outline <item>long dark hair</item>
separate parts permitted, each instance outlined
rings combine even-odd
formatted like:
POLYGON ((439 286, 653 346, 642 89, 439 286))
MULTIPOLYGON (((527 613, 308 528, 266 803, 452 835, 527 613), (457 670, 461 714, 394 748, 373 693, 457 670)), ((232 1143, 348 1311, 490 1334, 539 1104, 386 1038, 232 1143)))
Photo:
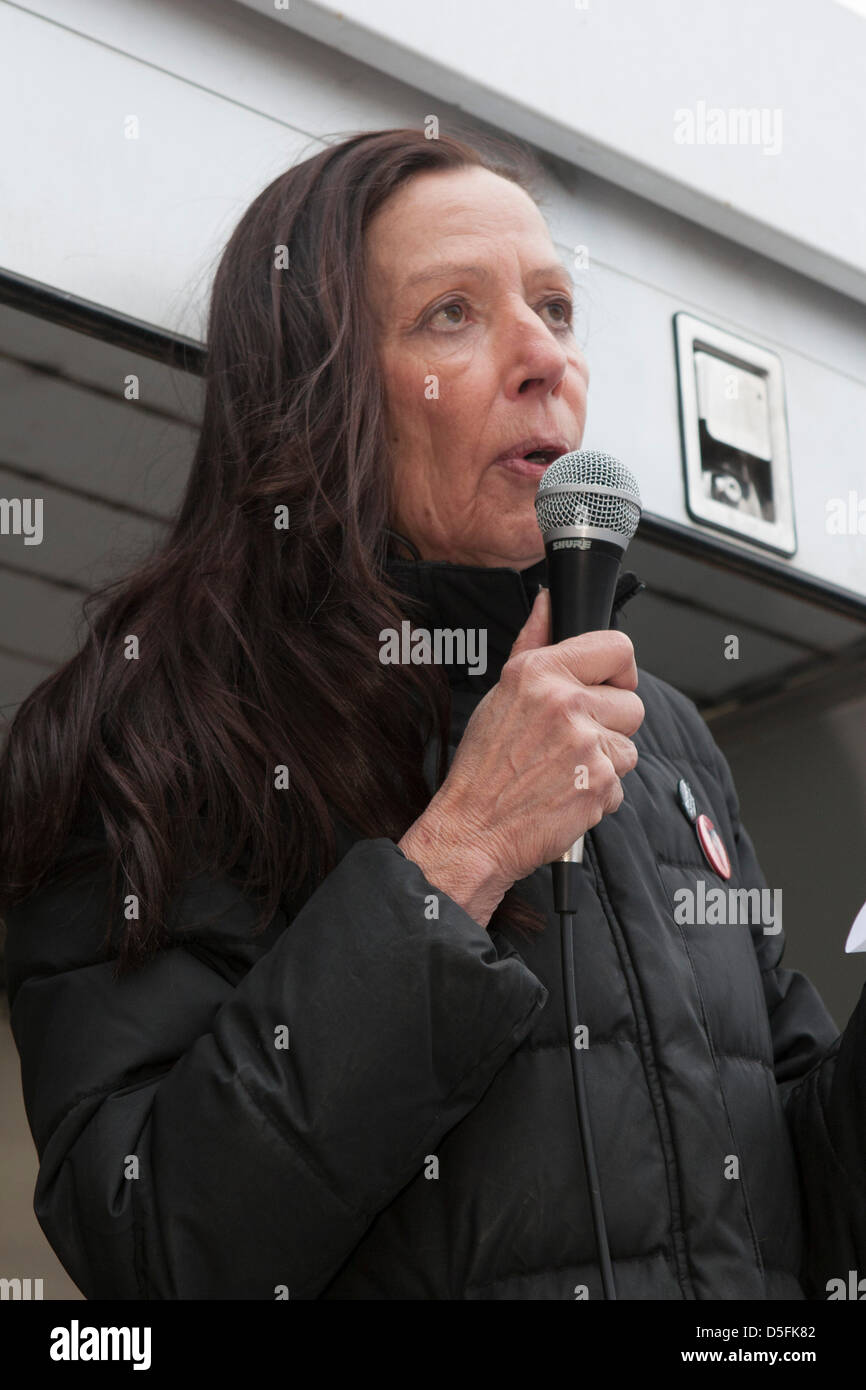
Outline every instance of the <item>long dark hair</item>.
MULTIPOLYGON (((220 259, 210 301, 203 422, 181 508, 165 545, 131 574, 90 594, 83 606, 88 632, 80 651, 27 696, 12 723, 0 760, 0 913, 60 872, 56 862, 84 808, 105 840, 101 860, 112 868, 105 950, 116 956, 116 975, 144 962, 169 942, 168 904, 185 877, 204 870, 229 875, 262 906, 255 930, 268 926, 283 896, 313 889, 337 862, 332 812, 362 836, 399 839, 431 799, 423 774, 424 744, 432 734, 439 737, 439 783, 446 773, 450 696, 444 668, 382 665, 378 632, 398 625, 405 610, 384 571, 391 497, 383 398, 363 273, 364 231, 372 215, 406 179, 425 171, 481 166, 510 179, 534 197, 539 168, 526 146, 485 136, 427 138, 421 130, 397 129, 354 134, 281 174, 258 195, 240 220, 220 259), (138 898, 138 919, 122 920, 122 897, 138 898)), ((543 925, 543 919, 511 889, 490 922, 529 930, 543 925)), ((75 872, 97 861, 92 852, 72 857, 75 872)))

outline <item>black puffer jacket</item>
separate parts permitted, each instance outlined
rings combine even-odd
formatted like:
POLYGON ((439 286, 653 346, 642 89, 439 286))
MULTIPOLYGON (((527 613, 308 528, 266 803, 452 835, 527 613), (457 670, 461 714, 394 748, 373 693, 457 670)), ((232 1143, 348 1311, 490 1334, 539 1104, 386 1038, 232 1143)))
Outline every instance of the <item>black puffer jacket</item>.
MULTIPOLYGON (((550 917, 534 940, 484 930, 386 839, 357 841, 341 831, 341 861, 313 895, 280 914, 263 937, 248 937, 255 910, 225 880, 194 879, 177 908, 178 944, 138 975, 117 985, 98 957, 106 883, 100 878, 44 890, 9 915, 7 944, 13 1033, 20 1053, 27 1112, 41 1161, 34 1205, 41 1225, 71 1276, 89 1298, 573 1299, 580 1285, 602 1297, 573 1093, 557 918, 550 910, 550 869, 542 866, 523 885, 550 917), (284 1025, 289 1046, 274 1046, 284 1025)), ((678 887, 720 886, 675 795, 683 776, 728 846, 734 886, 764 886, 726 764, 691 702, 642 670, 638 689, 647 713, 638 735, 639 764, 624 780, 625 802, 587 836, 574 941, 579 1016, 588 1026, 587 1089, 618 1297, 629 1299, 824 1299, 826 1281, 866 1265, 866 996, 841 1037, 808 980, 779 966, 784 938, 757 925, 678 926, 673 915, 678 887)), ((495 682, 544 572, 393 562, 404 588, 429 600, 429 627, 488 627, 487 675, 452 674, 455 744, 477 699, 495 682)))

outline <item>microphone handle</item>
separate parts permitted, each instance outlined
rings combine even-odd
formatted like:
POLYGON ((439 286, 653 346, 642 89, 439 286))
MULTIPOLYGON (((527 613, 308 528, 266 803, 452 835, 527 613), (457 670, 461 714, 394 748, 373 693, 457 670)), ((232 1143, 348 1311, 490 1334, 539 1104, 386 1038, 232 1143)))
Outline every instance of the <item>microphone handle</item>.
POLYGON ((552 639, 554 643, 592 631, 607 630, 610 626, 614 597, 624 550, 605 541, 592 541, 589 549, 563 548, 560 540, 546 545, 548 581, 551 598, 552 639))
MULTIPOLYGON (((592 631, 607 630, 610 626, 613 604, 624 548, 597 539, 586 549, 564 546, 561 541, 551 541, 546 546, 548 579, 551 598, 551 616, 552 638, 554 643, 592 631)), ((580 837, 555 863, 582 863, 584 836, 580 837)))

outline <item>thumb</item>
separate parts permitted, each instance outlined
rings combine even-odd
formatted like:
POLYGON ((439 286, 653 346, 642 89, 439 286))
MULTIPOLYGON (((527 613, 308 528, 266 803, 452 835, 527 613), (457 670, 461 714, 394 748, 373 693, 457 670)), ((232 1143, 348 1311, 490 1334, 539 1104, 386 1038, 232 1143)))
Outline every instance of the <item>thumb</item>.
POLYGON ((550 641, 550 590, 542 586, 537 594, 530 613, 513 644, 510 655, 514 656, 521 652, 549 645, 550 641))

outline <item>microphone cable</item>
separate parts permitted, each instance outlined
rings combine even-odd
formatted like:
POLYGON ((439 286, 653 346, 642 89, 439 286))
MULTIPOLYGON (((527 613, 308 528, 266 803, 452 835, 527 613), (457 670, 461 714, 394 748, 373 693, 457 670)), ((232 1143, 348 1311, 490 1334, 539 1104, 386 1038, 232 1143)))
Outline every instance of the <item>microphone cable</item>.
POLYGON ((554 906, 560 921, 564 989, 569 1033, 569 1048, 580 1136, 588 1187, 596 1245, 605 1300, 613 1300, 617 1298, 610 1254, 589 1113, 581 1048, 576 1047, 576 1032, 578 1020, 574 967, 574 935, 577 906, 577 862, 558 860, 552 864, 554 906))

